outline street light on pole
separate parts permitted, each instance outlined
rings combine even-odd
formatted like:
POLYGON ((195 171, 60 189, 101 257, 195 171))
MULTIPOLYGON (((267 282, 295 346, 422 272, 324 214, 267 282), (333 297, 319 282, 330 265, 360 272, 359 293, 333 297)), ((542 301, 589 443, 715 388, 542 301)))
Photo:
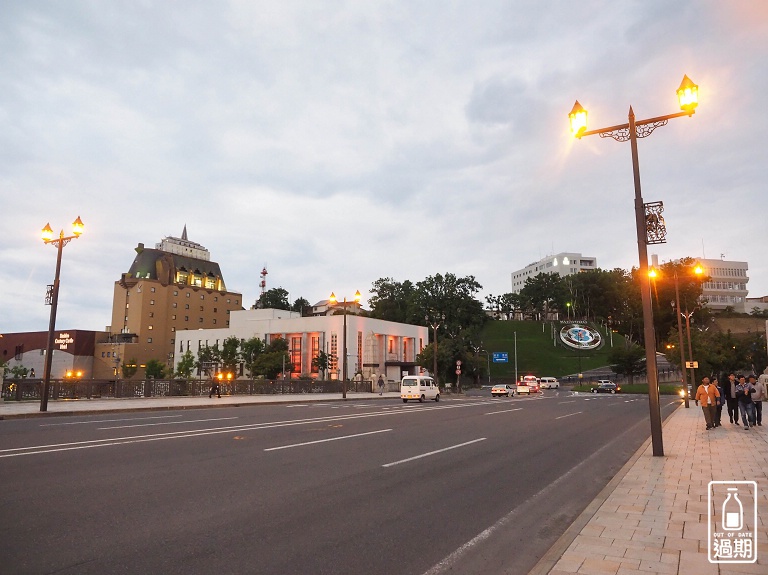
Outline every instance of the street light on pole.
POLYGON ((46 304, 51 306, 43 379, 43 387, 40 408, 40 412, 46 412, 49 394, 55 327, 59 292, 60 276, 63 248, 72 240, 80 237, 84 230, 84 226, 79 216, 72 224, 72 236, 65 236, 63 229, 56 238, 48 222, 43 229, 41 236, 45 244, 57 246, 57 260, 54 283, 48 286, 46 297, 46 304))
POLYGON ((678 100, 682 112, 636 121, 632 107, 629 108, 628 123, 590 131, 587 130, 587 112, 577 100, 569 115, 571 130, 576 138, 597 134, 604 138, 610 137, 619 142, 630 141, 635 195, 635 217, 639 262, 640 281, 648 281, 648 286, 641 286, 647 374, 648 378, 650 418, 653 456, 664 456, 663 445, 654 330, 651 304, 650 283, 648 276, 648 265, 647 244, 665 243, 666 230, 662 215, 664 205, 660 202, 644 204, 641 192, 637 145, 637 139, 647 137, 658 127, 666 125, 669 119, 693 115, 698 104, 698 87, 685 75, 677 92, 678 100))
POLYGON ((433 341, 434 345, 433 362, 433 376, 438 383, 437 364, 437 353, 438 349, 437 330, 441 323, 445 321, 445 315, 443 312, 442 314, 436 315, 434 320, 431 320, 429 315, 425 315, 425 321, 433 328, 433 341))
MULTIPOLYGON (((342 304, 344 309, 343 318, 343 360, 342 395, 343 399, 346 399, 348 372, 347 371, 347 363, 348 359, 347 344, 347 299, 345 296, 342 304)), ((334 305, 338 305, 338 301, 334 293, 332 292, 329 298, 330 303, 334 305)), ((361 295, 358 289, 354 296, 354 304, 360 303, 361 295)))

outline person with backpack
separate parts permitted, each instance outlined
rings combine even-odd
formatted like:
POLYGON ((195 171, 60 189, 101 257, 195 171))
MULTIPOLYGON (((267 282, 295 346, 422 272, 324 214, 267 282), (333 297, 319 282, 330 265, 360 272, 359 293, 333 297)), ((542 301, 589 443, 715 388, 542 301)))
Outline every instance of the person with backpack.
POLYGON ((708 377, 702 378, 702 384, 698 386, 695 397, 695 402, 697 406, 700 401, 704 416, 707 430, 713 429, 715 427, 714 423, 717 401, 720 395, 715 385, 712 385, 708 377))

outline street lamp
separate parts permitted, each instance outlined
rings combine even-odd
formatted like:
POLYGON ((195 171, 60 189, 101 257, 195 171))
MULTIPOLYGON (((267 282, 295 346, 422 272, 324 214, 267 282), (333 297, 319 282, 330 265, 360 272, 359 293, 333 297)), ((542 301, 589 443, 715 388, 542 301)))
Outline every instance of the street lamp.
POLYGON ((59 291, 60 275, 63 247, 73 239, 77 239, 84 232, 84 226, 79 216, 72 224, 72 236, 65 236, 62 229, 57 239, 49 223, 43 228, 41 236, 45 244, 57 246, 57 262, 54 283, 48 286, 46 297, 46 305, 51 305, 51 309, 47 341, 43 380, 43 390, 40 407, 40 412, 46 412, 49 394, 56 317, 59 291))
MULTIPOLYGON (((630 140, 635 194, 635 215, 640 274, 641 279, 648 277, 648 267, 647 244, 665 243, 666 228, 661 214, 663 207, 661 202, 644 204, 641 192, 637 144, 637 139, 649 136, 656 128, 666 125, 669 119, 693 115, 698 104, 698 87, 685 75, 677 92, 681 112, 637 121, 630 105, 628 116, 628 123, 590 131, 587 130, 587 112, 577 100, 569 115, 571 130, 576 138, 597 134, 604 138, 610 137, 619 142, 630 140)), ((653 456, 664 456, 654 332, 649 282, 649 286, 641 287, 643 313, 645 346, 649 393, 649 403, 653 456)))
POLYGON ((434 321, 431 321, 429 315, 425 315, 425 320, 433 329, 433 341, 434 345, 433 362, 433 375, 436 383, 438 382, 437 365, 438 339, 437 341, 437 330, 441 323, 445 321, 445 314, 443 313, 435 317, 434 321))
MULTIPOLYGON (((343 364, 342 395, 343 399, 346 399, 348 372, 347 371, 347 317, 347 299, 345 296, 342 304, 344 308, 343 319, 343 364)), ((330 303, 334 305, 338 305, 338 301, 334 293, 332 292, 329 298, 330 303)), ((354 295, 354 304, 360 303, 361 295, 358 289, 354 295)))

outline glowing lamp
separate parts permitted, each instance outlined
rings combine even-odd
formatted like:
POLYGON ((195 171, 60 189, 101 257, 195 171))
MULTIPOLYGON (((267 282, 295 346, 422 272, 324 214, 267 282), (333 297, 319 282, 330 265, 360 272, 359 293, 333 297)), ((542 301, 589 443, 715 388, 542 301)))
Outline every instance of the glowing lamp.
POLYGON ((574 137, 580 138, 583 132, 585 132, 587 128, 587 111, 582 107, 578 101, 576 101, 569 115, 571 131, 574 137))
POLYGON ((73 236, 78 237, 83 233, 84 229, 84 225, 79 216, 78 216, 76 220, 74 221, 72 225, 73 229, 73 236))
POLYGON ((689 79, 685 74, 680 86, 677 90, 677 94, 681 110, 693 113, 698 104, 698 86, 689 79))
POLYGON ((44 242, 48 243, 54 239, 54 233, 48 222, 42 230, 41 236, 44 242))

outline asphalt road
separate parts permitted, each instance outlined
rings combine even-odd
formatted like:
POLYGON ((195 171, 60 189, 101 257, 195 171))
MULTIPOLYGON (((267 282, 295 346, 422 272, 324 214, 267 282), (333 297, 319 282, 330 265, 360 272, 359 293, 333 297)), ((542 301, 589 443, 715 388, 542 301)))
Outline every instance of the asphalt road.
MULTIPOLYGON (((264 405, 226 409, 140 413, 0 421, 0 568, 4 573, 111 574, 157 573, 190 575, 215 573, 416 575, 526 573, 650 434, 647 399, 633 396, 575 395, 562 391, 545 391, 541 396, 494 399, 484 394, 423 404, 392 401, 353 401, 307 405, 264 405)), ((662 396, 662 415, 667 416, 679 402, 662 396)))

